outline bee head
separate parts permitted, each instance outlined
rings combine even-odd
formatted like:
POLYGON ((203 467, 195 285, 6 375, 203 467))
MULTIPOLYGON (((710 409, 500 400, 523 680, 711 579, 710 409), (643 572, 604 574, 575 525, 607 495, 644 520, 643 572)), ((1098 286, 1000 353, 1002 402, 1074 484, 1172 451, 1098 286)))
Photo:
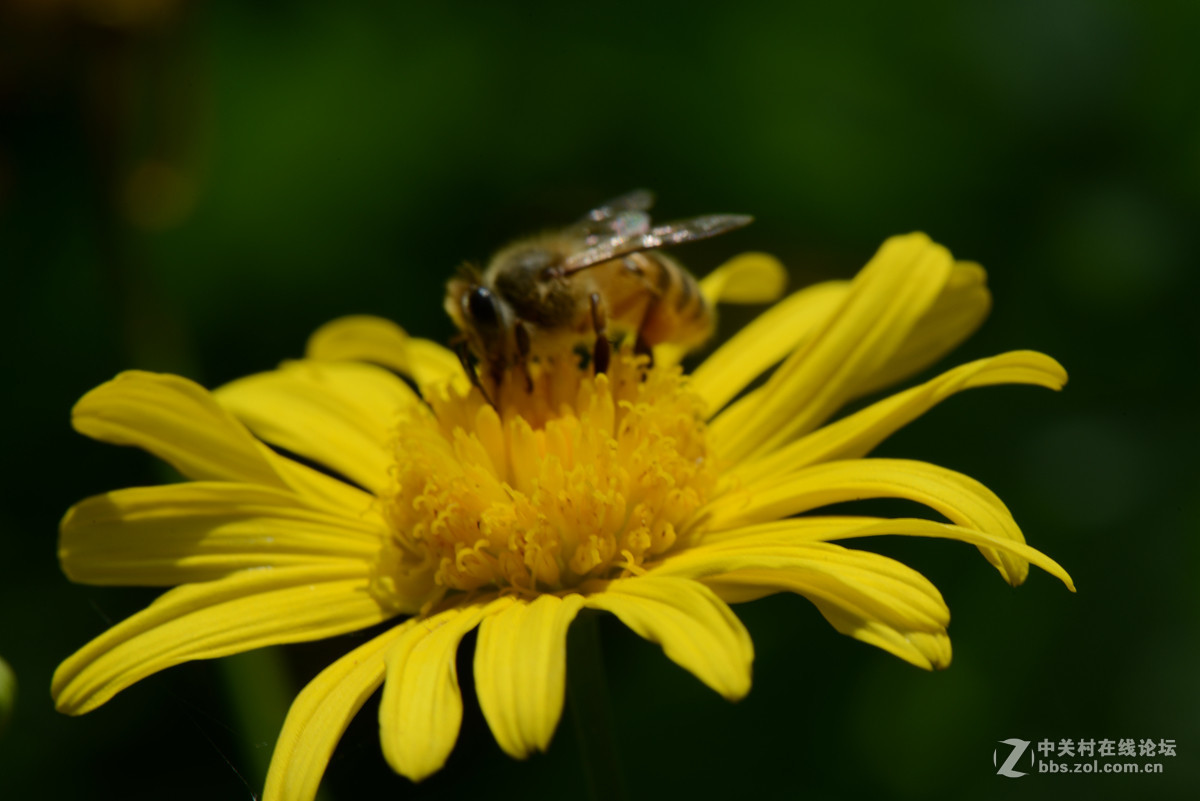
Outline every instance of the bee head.
POLYGON ((501 302, 491 290, 481 285, 474 285, 463 294, 460 302, 465 317, 471 321, 474 328, 482 335, 487 338, 496 335, 502 328, 503 315, 501 308, 501 302))
POLYGON ((449 281, 445 304, 445 308, 457 327, 464 333, 472 350, 478 358, 492 366, 509 364, 513 346, 511 332, 515 318, 512 311, 502 297, 481 282, 477 276, 462 276, 449 281))

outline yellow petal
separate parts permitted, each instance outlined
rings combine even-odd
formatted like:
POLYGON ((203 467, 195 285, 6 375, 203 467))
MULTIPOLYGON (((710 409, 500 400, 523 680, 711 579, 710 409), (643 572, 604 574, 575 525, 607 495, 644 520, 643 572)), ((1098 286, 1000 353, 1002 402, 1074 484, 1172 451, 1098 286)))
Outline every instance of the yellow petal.
POLYGON ((957 540, 983 548, 990 548, 1036 565, 1060 580, 1074 593, 1075 589, 1071 576, 1054 560, 1036 549, 1021 542, 966 527, 912 518, 836 517, 813 516, 786 519, 706 534, 696 548, 660 562, 662 566, 674 565, 672 572, 687 564, 691 553, 713 553, 725 549, 733 551, 757 550, 769 554, 780 548, 781 554, 792 545, 876 536, 895 535, 957 540))
POLYGON ((198 480, 232 481, 284 488, 289 487, 272 464, 271 453, 228 413, 215 403, 208 391, 193 382, 178 376, 128 370, 84 395, 72 410, 72 422, 77 431, 95 439, 114 444, 137 446, 166 461, 186 477, 198 480))
POLYGON ((421 388, 450 379, 455 383, 455 388, 465 391, 469 384, 456 355, 446 348, 428 340, 411 337, 396 324, 386 319, 364 315, 357 315, 336 319, 319 328, 309 339, 306 354, 308 358, 329 361, 363 361, 378 364, 412 378, 421 388))
POLYGON ((349 561, 339 565, 275 568, 240 572, 218 580, 181 586, 162 595, 148 607, 106 631, 60 664, 51 685, 58 709, 69 714, 83 714, 103 704, 122 689, 162 669, 191 660, 214 658, 273 644, 316 640, 370 626, 391 616, 367 593, 367 565, 349 561))
POLYGON ((440 769, 453 749, 461 725, 462 705, 456 670, 456 652, 461 639, 486 616, 499 613, 514 601, 511 597, 479 600, 468 606, 451 609, 421 620, 397 639, 387 654, 387 677, 380 709, 380 735, 384 755, 393 770, 415 781, 420 781, 440 769))
POLYGON ((476 687, 481 708, 498 743, 513 758, 523 759, 533 752, 547 750, 561 715, 565 688, 567 629, 583 604, 582 596, 573 594, 562 598, 546 594, 531 602, 519 602, 500 613, 484 620, 481 626, 475 657, 476 687))
MULTIPOLYGON (((693 386, 705 398, 710 414, 714 414, 762 372, 805 344, 816 329, 828 319, 844 300, 850 288, 850 282, 834 281, 815 285, 794 294, 762 314, 709 357, 693 374, 693 386)), ((907 336, 897 352, 871 372, 847 385, 847 399, 871 393, 896 382, 935 362, 977 329, 990 310, 990 295, 986 287, 986 273, 978 264, 957 261, 937 299, 907 336)), ((753 393, 755 397, 729 411, 729 419, 723 424, 736 431, 743 415, 748 415, 761 400, 761 394, 753 393)))
POLYGON ((943 668, 949 665, 951 658, 950 640, 943 626, 926 627, 913 624, 912 620, 889 613, 886 606, 873 605, 870 609, 859 606, 858 597, 827 577, 783 569, 747 569, 704 579, 721 597, 734 602, 751 600, 780 591, 791 591, 809 598, 829 623, 839 632, 880 648, 912 664, 925 669, 943 668))
POLYGON ((387 528, 377 511, 358 516, 340 516, 310 506, 294 493, 266 487, 228 482, 191 482, 173 485, 120 490, 88 498, 69 510, 61 523, 59 553, 62 568, 71 580, 82 583, 151 586, 169 586, 213 579, 244 569, 320 563, 347 559, 370 563, 377 554, 387 528))
POLYGON ((1018 562, 1026 561, 1035 565, 1059 579, 1072 592, 1076 591, 1072 578, 1060 564, 1040 551, 1018 541, 967 527, 915 519, 901 519, 879 524, 880 531, 859 530, 846 535, 847 537, 872 536, 882 533, 905 536, 914 536, 957 540, 974 545, 984 552, 994 552, 1006 555, 1018 562))
POLYGON ((695 543, 706 548, 713 548, 728 544, 732 547, 738 547, 746 539, 775 536, 784 542, 807 542, 837 541, 854 530, 877 523, 884 518, 861 516, 803 516, 729 528, 707 529, 696 534, 695 543))
MULTIPOLYGON (((763 534, 728 538, 715 547, 703 546, 653 567, 653 574, 679 574, 700 578, 728 602, 744 602, 786 590, 809 598, 837 631, 881 648, 917 666, 927 669, 949 665, 950 645, 945 629, 949 622, 949 611, 936 587, 923 576, 900 562, 878 555, 823 542, 786 539, 786 533, 762 525, 763 534)), ((804 525, 797 527, 798 533, 812 535, 819 527, 804 525)), ((874 521, 882 528, 895 521, 874 521)), ((858 527, 870 530, 870 523, 858 527)))
POLYGON ((815 285, 794 293, 756 318, 710 355, 691 375, 691 386, 702 398, 710 415, 714 414, 758 376, 805 343, 808 339, 844 301, 849 289, 849 282, 833 281, 815 285))
POLYGON ((758 252, 747 252, 734 257, 717 268, 699 282, 701 292, 710 303, 753 304, 773 302, 782 295, 788 276, 786 270, 777 258, 769 254, 758 252))
POLYGON ((713 422, 711 432, 725 457, 735 462, 772 449, 797 436, 815 428, 841 406, 855 386, 880 369, 898 349, 943 288, 954 266, 949 253, 922 233, 890 238, 852 283, 844 303, 813 336, 774 372, 764 387, 739 401, 713 422))
POLYGON ((896 383, 933 364, 956 347, 979 328, 991 309, 991 296, 986 284, 986 273, 981 266, 972 262, 957 262, 938 298, 918 322, 899 349, 873 373, 864 377, 849 390, 849 397, 860 397, 896 383))
POLYGON ((396 420, 400 410, 420 402, 414 392, 395 375, 375 365, 347 362, 324 362, 309 360, 284 364, 280 369, 239 379, 216 390, 213 397, 263 439, 325 466, 376 493, 387 483, 396 420))
POLYGON ((71 420, 77 431, 102 442, 140 447, 167 462, 189 479, 225 481, 292 489, 307 497, 325 501, 328 505, 357 514, 368 508, 372 499, 366 493, 276 454, 254 438, 246 428, 218 404, 206 389, 180 376, 129 370, 87 393, 74 407, 71 420))
POLYGON ((771 453, 740 466, 736 472, 744 483, 769 475, 792 471, 818 462, 862 457, 897 430, 922 415, 934 406, 959 391, 998 384, 1031 384, 1058 390, 1066 383, 1066 373, 1056 361, 1042 354, 1030 351, 1017 351, 969 363, 953 369, 921 385, 887 398, 841 420, 825 426, 771 453))
MULTIPOLYGON (((900 498, 912 500, 932 508, 959 525, 1022 543, 1025 538, 1002 501, 983 485, 968 476, 934 465, 917 461, 886 459, 859 459, 813 465, 793 473, 768 477, 720 497, 703 510, 706 529, 732 528, 781 518, 835 503, 873 498, 900 498)), ((1012 585, 1020 584, 1028 574, 1027 561, 981 546, 980 551, 1012 585)))
POLYGON ((748 632, 726 604, 707 587, 690 579, 644 576, 612 581, 602 590, 585 596, 586 606, 611 612, 641 637, 661 645, 666 656, 695 675, 700 681, 730 700, 738 700, 750 690, 753 647, 748 632))
POLYGON ((316 795, 321 778, 338 741, 357 712, 384 680, 385 655, 395 641, 420 623, 420 619, 412 618, 374 638, 339 659, 324 670, 301 691, 290 708, 273 752, 263 795, 263 801, 311 801, 316 795))
POLYGON ((949 613, 936 588, 920 574, 901 563, 873 553, 854 550, 826 542, 730 540, 717 547, 700 546, 663 561, 650 569, 650 576, 676 576, 707 581, 712 577, 748 570, 774 570, 781 576, 788 576, 789 587, 802 585, 809 588, 800 594, 839 603, 843 601, 876 618, 924 631, 935 631, 949 623, 949 613))

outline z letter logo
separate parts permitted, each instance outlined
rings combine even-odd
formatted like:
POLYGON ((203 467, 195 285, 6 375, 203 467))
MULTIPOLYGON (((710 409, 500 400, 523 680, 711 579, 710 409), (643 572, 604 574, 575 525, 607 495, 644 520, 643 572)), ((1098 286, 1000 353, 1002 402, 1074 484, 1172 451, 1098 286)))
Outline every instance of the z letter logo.
MULTIPOLYGON (((1007 777, 1014 778, 1025 776, 1025 772, 1012 769, 1030 745, 1030 741, 1012 738, 999 742, 1005 745, 1011 746, 1012 750, 1003 764, 998 767, 997 774, 1007 777)), ((998 749, 993 751, 993 765, 997 762, 998 749)))

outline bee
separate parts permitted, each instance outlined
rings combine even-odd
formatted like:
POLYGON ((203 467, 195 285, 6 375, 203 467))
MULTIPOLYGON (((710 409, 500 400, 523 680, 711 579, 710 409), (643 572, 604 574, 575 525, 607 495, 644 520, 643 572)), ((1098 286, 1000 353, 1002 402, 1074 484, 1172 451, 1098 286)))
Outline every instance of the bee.
POLYGON ((448 283, 444 306, 460 332, 454 344, 469 378, 483 390, 468 357, 471 352, 497 387, 507 368, 525 368, 528 361, 573 351, 579 345, 592 340, 591 363, 597 374, 606 372, 611 354, 611 337, 635 336, 635 351, 652 356, 651 347, 668 342, 689 350, 703 344, 712 334, 716 317, 691 273, 659 249, 711 237, 748 225, 754 218, 744 215, 707 215, 654 226, 648 213, 654 199, 648 190, 636 190, 595 208, 572 226, 517 241, 495 254, 482 272, 469 266, 448 283))

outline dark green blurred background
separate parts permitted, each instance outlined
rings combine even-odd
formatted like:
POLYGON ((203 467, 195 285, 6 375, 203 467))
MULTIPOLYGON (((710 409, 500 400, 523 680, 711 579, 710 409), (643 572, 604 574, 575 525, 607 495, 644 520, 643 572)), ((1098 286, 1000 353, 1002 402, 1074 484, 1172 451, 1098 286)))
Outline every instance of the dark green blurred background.
MULTIPOLYGON (((5 464, 0 650, 21 681, 15 712, 0 740, 0 795, 5 798, 246 799, 259 792, 276 731, 294 691, 361 636, 169 669, 79 720, 54 714, 46 689, 55 664, 108 625, 142 607, 155 593, 70 586, 56 568, 56 522, 70 504, 93 492, 160 481, 166 474, 142 453, 92 443, 69 430, 69 408, 83 392, 128 367, 180 372, 211 386, 299 355, 308 332, 337 315, 374 312, 439 341, 451 332, 439 308, 443 282, 462 259, 481 259, 512 236, 571 220, 598 201, 641 185, 658 191, 660 219, 720 211, 756 214, 754 227, 680 252, 698 274, 744 248, 775 252, 790 266, 795 285, 852 274, 886 236, 919 228, 989 270, 996 306, 988 323, 942 367, 1009 349, 1039 348, 1065 363, 1072 379, 1065 393, 1005 387, 960 395, 896 436, 878 452, 935 462, 977 476, 1006 500, 1031 541, 1073 572, 1077 596, 1035 569, 1026 587, 1010 589, 971 547, 932 541, 858 543, 900 557, 935 580, 953 611, 954 666, 932 675, 836 634, 804 599, 780 596, 737 608, 756 641, 755 688, 743 703, 728 704, 612 620, 601 621, 616 728, 633 797, 927 798, 1192 797, 1200 782, 1200 657, 1197 640, 1197 222, 1200 209, 1200 3, 1079 2, 803 4, 362 4, 23 0, 0 10, 0 265, 3 287, 5 464), (1161 776, 996 776, 992 761, 998 739, 1175 738, 1179 748, 1161 776)), ((548 755, 519 764, 500 754, 473 703, 468 642, 461 671, 467 706, 464 733, 446 769, 419 787, 389 773, 379 754, 373 699, 343 739, 323 784, 326 799, 584 796, 569 712, 548 755)), ((747 316, 727 313, 723 333, 747 316)))

